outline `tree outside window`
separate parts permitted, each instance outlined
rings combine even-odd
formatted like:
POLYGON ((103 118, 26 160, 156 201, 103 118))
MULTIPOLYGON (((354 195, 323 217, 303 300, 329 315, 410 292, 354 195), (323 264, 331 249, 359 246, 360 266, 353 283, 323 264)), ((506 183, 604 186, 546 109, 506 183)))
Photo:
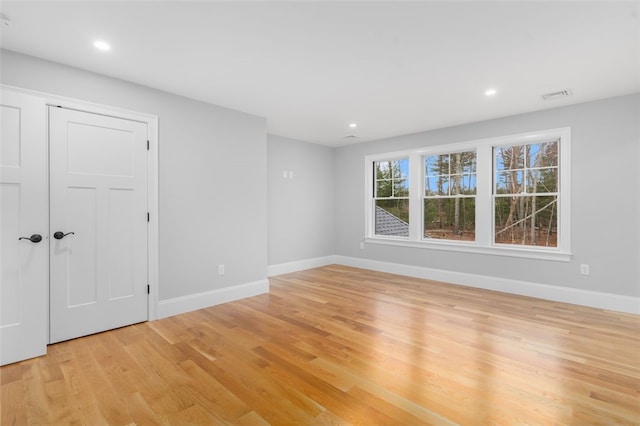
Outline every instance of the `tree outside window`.
POLYGON ((384 235, 409 237, 409 158, 404 159, 374 162, 374 199, 375 235, 384 235))
POLYGON ((494 242, 500 244, 557 247, 558 207, 558 140, 541 143, 495 147, 494 210, 495 231, 494 242))
POLYGON ((423 215, 424 219, 424 237, 431 238, 452 240, 475 241, 476 157, 475 150, 463 152, 424 156, 424 174, 425 178, 424 205, 423 215))

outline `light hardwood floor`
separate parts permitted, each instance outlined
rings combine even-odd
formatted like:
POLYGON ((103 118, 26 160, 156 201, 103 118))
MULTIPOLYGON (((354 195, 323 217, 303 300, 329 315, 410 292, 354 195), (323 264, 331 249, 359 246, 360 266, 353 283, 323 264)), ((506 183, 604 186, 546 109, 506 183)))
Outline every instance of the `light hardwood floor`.
POLYGON ((52 345, 47 356, 1 367, 1 425, 72 424, 147 425, 160 424, 319 425, 528 424, 541 425, 640 424, 640 317, 624 314, 338 266, 330 266, 271 278, 270 294, 52 345))

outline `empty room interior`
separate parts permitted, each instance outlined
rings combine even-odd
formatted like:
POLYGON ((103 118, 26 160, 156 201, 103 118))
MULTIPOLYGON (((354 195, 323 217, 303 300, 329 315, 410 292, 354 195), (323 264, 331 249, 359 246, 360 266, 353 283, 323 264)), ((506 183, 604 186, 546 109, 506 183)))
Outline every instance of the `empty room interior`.
POLYGON ((54 1, 3 1, 0 5, 0 286, 0 424, 5 425, 639 425, 640 421, 640 7, 639 1, 505 2, 436 2, 54 1))

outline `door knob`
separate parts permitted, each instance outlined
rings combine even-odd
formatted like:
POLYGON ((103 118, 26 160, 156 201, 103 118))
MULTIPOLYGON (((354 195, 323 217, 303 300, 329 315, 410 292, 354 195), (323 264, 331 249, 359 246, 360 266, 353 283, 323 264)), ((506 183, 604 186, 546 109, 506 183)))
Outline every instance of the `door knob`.
POLYGON ((58 231, 53 234, 54 238, 59 240, 63 238, 68 235, 72 234, 76 234, 73 232, 64 233, 60 231, 58 231))
POLYGON ((42 240, 42 236, 39 234, 34 234, 29 237, 20 237, 19 240, 24 240, 22 239, 29 240, 34 243, 37 243, 41 241, 42 240))

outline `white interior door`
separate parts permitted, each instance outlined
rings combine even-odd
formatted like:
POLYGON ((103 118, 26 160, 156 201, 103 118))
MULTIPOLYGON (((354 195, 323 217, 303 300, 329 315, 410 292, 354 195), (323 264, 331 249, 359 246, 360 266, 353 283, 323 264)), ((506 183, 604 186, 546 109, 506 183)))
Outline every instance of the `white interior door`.
POLYGON ((0 365, 6 364, 45 354, 48 334, 47 326, 48 306, 48 220, 47 173, 46 107, 43 99, 2 89, 0 93, 0 270, 0 365))
POLYGON ((50 344, 147 320, 147 124, 139 122, 62 108, 49 107, 50 191, 50 227, 51 231, 50 260, 50 344))

